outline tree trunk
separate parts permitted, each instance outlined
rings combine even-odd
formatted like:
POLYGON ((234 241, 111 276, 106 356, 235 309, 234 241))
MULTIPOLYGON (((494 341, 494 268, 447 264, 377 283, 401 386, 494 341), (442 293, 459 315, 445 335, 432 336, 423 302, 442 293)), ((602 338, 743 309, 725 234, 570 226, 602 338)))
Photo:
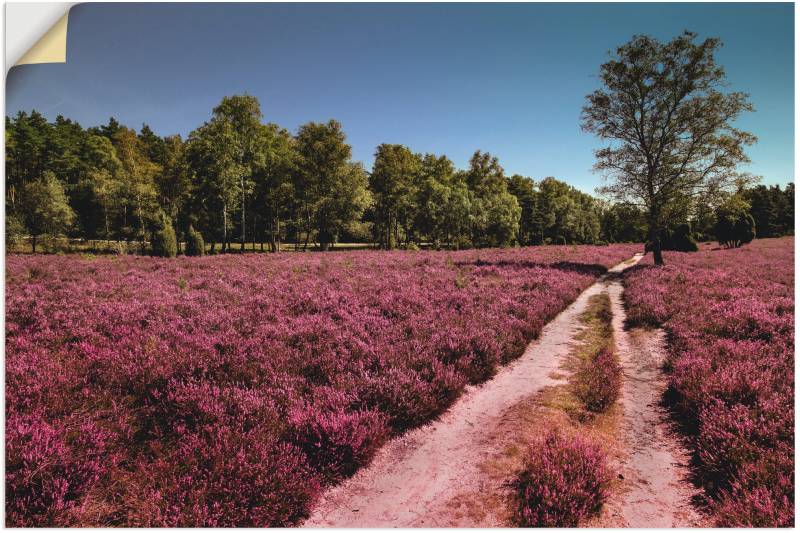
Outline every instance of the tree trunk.
POLYGON ((32 235, 32 253, 36 253, 36 234, 32 235))
POLYGON ((241 251, 243 252, 245 251, 246 231, 245 205, 245 196, 244 179, 242 175, 241 180, 242 202, 242 212, 241 223, 242 227, 241 242, 241 251))
POLYGON ((281 251, 280 223, 280 219, 277 215, 274 220, 275 236, 275 252, 278 253, 281 251))
POLYGON ((651 222, 650 226, 649 235, 649 239, 653 255, 654 265, 664 265, 662 254, 660 234, 660 230, 656 224, 651 222))
POLYGON ((227 213, 226 206, 227 205, 223 204, 223 210, 222 208, 223 216, 223 236, 221 246, 221 253, 226 253, 227 235, 227 213))
POLYGON ((306 232, 305 241, 303 247, 303 251, 307 250, 307 246, 309 241, 311 229, 311 219, 310 214, 307 207, 306 208, 307 219, 306 222, 306 232))

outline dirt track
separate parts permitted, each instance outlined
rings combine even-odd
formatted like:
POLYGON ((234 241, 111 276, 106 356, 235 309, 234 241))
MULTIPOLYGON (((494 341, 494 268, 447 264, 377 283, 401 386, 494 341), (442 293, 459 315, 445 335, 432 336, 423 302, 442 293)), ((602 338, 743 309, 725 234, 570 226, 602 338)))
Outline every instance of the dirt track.
MULTIPOLYGON (((479 494, 486 488, 497 491, 497 487, 487 487, 488 479, 480 466, 486 459, 498 455, 510 440, 503 434, 515 425, 508 420, 509 415, 549 385, 564 383, 560 367, 571 351, 575 336, 581 328, 579 318, 591 296, 616 287, 621 294, 621 283, 604 278, 586 289, 575 301, 544 328, 539 339, 530 344, 521 358, 501 369, 493 379, 477 387, 470 387, 453 407, 432 423, 391 441, 380 450, 371 465, 325 494, 303 526, 311 527, 500 527, 509 525, 503 517, 489 509, 484 512, 465 512, 458 498, 466 494, 479 494)), ((655 526, 652 514, 665 510, 662 504, 673 505, 673 501, 659 493, 672 490, 668 476, 666 485, 652 479, 664 474, 660 469, 649 474, 640 472, 641 482, 627 488, 627 499, 618 501, 607 515, 610 525, 655 526), (639 498, 660 497, 656 506, 639 498)), ((637 419, 624 429, 626 434, 653 433, 648 424, 655 423, 647 409, 636 411, 641 395, 654 395, 655 388, 646 384, 653 379, 652 375, 643 376, 644 387, 637 387, 629 349, 624 361, 627 379, 632 379, 633 386, 625 386, 625 408, 637 419)), ((651 451, 646 439, 633 439, 632 463, 626 471, 634 480, 637 471, 651 466, 660 468, 673 459, 671 454, 661 454, 651 458, 651 451)), ((625 315, 618 315, 621 305, 618 294, 612 296, 615 315, 615 328, 625 315)), ((638 257, 612 268, 611 273, 620 272, 638 261, 638 257)))
POLYGON ((664 331, 636 329, 629 331, 624 330, 624 313, 621 281, 609 282, 609 294, 612 304, 614 332, 617 352, 624 374, 621 398, 624 414, 621 425, 623 457, 616 469, 623 477, 622 490, 616 494, 606 506, 604 525, 619 527, 702 527, 701 518, 690 502, 696 491, 687 480, 689 476, 689 456, 672 427, 665 409, 661 405, 662 396, 667 387, 665 375, 661 369, 665 354, 664 331))

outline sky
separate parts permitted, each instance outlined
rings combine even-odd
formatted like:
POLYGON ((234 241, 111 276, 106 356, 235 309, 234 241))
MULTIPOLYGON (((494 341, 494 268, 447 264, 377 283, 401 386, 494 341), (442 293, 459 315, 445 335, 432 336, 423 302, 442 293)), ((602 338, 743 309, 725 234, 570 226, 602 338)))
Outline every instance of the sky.
POLYGON ((753 163, 740 169, 763 177, 766 184, 794 181, 794 5, 737 3, 487 4, 137 4, 80 4, 69 12, 67 63, 13 67, 7 76, 6 115, 36 109, 52 120, 60 114, 87 127, 106 123, 111 115, 136 130, 145 122, 159 135, 187 134, 210 118, 212 108, 226 95, 248 93, 259 98, 266 122, 274 122, 294 132, 303 122, 336 119, 342 123, 355 158, 370 168, 378 143, 401 143, 417 152, 445 154, 463 169, 476 148, 493 153, 507 172, 535 178, 555 176, 589 193, 602 183, 602 177, 591 170, 600 141, 580 129, 580 113, 587 94, 599 87, 598 72, 609 52, 636 34, 648 34, 665 41, 688 29, 704 37, 719 36, 725 44, 716 57, 726 70, 731 90, 748 92, 757 111, 740 118, 736 125, 758 136, 759 143, 747 151, 753 163))

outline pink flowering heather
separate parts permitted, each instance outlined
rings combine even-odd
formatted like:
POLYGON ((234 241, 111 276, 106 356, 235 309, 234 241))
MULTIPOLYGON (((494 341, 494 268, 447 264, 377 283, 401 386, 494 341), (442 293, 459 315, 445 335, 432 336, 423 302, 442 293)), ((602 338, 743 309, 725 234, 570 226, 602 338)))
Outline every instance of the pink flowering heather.
POLYGON ((628 317, 634 324, 663 324, 669 333, 670 355, 668 363, 671 387, 680 417, 692 434, 699 476, 707 490, 718 524, 722 526, 792 526, 794 518, 794 238, 758 240, 740 249, 726 250, 704 247, 696 254, 666 253, 666 266, 661 268, 645 265, 628 271, 625 277, 628 317))
POLYGON ((604 452, 596 445, 579 436, 568 437, 551 430, 544 436, 535 441, 530 450, 523 469, 513 483, 518 503, 516 519, 519 525, 525 527, 577 527, 582 520, 598 512, 607 498, 611 479, 610 471, 606 465, 604 452))
POLYGON ((302 520, 322 488, 355 473, 387 438, 432 419, 456 399, 466 384, 488 380, 501 365, 519 356, 544 325, 610 266, 630 257, 639 246, 620 245, 605 247, 556 247, 452 252, 358 252, 321 254, 245 255, 166 259, 131 257, 84 259, 73 256, 7 256, 6 318, 7 524, 15 526, 119 525, 138 526, 286 526, 302 520))
POLYGON ((575 392, 587 410, 596 413, 604 412, 616 402, 620 395, 622 376, 622 370, 613 352, 607 347, 600 350, 589 359, 576 374, 574 378, 575 392))

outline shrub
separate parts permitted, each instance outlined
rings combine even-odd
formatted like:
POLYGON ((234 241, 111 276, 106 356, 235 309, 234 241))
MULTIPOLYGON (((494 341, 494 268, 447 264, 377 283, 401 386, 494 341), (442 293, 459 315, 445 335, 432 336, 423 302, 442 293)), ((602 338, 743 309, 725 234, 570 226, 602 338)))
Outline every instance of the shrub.
POLYGON ((6 505, 7 525, 14 527, 63 527, 73 525, 74 521, 73 515, 80 504, 80 498, 108 471, 109 461, 106 455, 110 435, 90 422, 82 422, 72 429, 66 424, 50 424, 37 417, 12 417, 7 421, 6 505))
POLYGON ((174 229, 168 216, 162 214, 156 221, 156 227, 153 233, 151 246, 152 250, 152 255, 158 257, 166 257, 171 258, 177 256, 177 241, 174 229))
POLYGON ((127 494, 132 501, 129 523, 139 527, 282 527, 295 525, 307 515, 307 509, 319 494, 320 486, 301 451, 293 446, 256 431, 244 432, 223 426, 203 428, 201 432, 188 434, 180 442, 173 456, 157 460, 152 467, 140 473, 146 488, 142 494, 127 494))
POLYGON ((27 234, 27 231, 24 224, 19 216, 9 214, 6 218, 5 234, 6 238, 6 245, 18 246, 23 243, 27 234))
POLYGON ((587 410, 597 413, 604 412, 617 401, 621 387, 621 368, 610 348, 603 348, 583 364, 582 368, 577 372, 574 381, 576 395, 582 402, 587 410))
POLYGON ((365 411, 349 412, 339 411, 329 412, 309 408, 301 408, 293 413, 291 423, 293 427, 293 440, 308 456, 311 463, 325 478, 328 482, 335 482, 354 474, 358 468, 368 463, 388 435, 385 416, 375 411, 365 411))
POLYGON ((671 239, 671 245, 670 249, 683 252, 694 252, 698 251, 698 246, 692 234, 690 224, 679 224, 672 234, 671 239))
POLYGON ((565 245, 567 244, 567 240, 564 236, 560 235, 556 237, 554 243, 557 245, 565 245))
POLYGON ((523 469, 512 484, 517 498, 516 520, 521 527, 577 527, 582 520, 598 512, 607 498, 612 475, 606 465, 604 454, 599 447, 579 436, 567 437, 555 431, 551 431, 534 443, 529 452, 523 469))
POLYGON ((190 225, 187 232, 186 251, 186 256, 203 256, 205 253, 205 244, 201 233, 195 229, 190 225))
POLYGON ((749 205, 743 200, 734 196, 716 210, 716 220, 714 229, 716 238, 720 244, 730 248, 735 248, 752 241, 756 235, 755 221, 749 211, 749 205))

